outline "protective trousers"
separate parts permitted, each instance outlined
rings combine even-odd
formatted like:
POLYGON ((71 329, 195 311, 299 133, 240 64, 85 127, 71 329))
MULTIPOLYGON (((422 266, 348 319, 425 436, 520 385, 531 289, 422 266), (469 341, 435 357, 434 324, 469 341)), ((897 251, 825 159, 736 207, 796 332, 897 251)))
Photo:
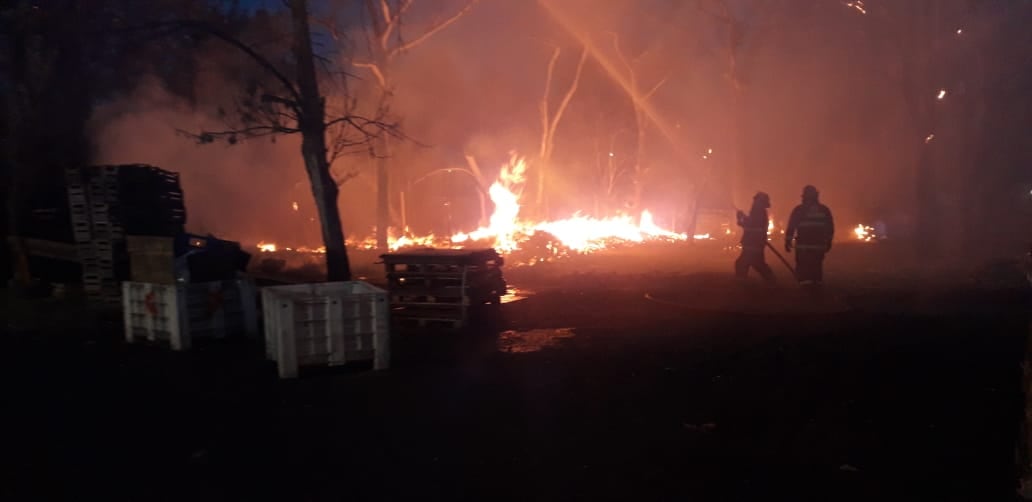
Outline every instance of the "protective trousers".
POLYGON ((740 255, 735 263, 735 269, 736 277, 740 279, 746 278, 750 267, 756 270, 766 282, 774 282, 774 275, 769 265, 765 262, 764 247, 743 247, 740 255))
POLYGON ((796 257, 796 274, 798 282, 811 282, 820 283, 823 279, 823 262, 825 254, 825 249, 819 249, 797 248, 795 253, 796 257))

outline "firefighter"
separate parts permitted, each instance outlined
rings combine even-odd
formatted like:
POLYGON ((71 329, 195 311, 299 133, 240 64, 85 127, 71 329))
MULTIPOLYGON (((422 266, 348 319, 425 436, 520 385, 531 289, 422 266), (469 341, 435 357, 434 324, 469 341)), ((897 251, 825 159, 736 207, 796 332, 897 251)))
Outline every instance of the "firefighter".
POLYGON ((831 210, 819 202, 819 193, 814 186, 808 185, 803 189, 802 203, 792 211, 785 234, 785 250, 790 253, 796 248, 796 276, 801 285, 821 285, 823 278, 823 262, 825 254, 831 250, 834 231, 834 224, 831 210))
POLYGON ((765 261, 765 248, 767 244, 768 220, 767 210, 770 206, 770 198, 765 192, 759 192, 754 196, 750 213, 747 215, 741 211, 737 211, 737 224, 743 228, 743 233, 740 241, 742 249, 741 253, 735 263, 735 271, 737 279, 746 279, 750 267, 754 268, 767 283, 774 283, 774 276, 772 270, 765 261))

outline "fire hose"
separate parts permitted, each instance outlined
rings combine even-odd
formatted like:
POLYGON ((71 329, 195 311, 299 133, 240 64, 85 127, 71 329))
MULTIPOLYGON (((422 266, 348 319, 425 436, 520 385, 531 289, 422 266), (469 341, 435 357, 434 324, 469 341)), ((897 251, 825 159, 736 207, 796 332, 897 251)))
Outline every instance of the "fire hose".
POLYGON ((794 268, 790 264, 777 250, 768 240, 766 244, 770 249, 788 269, 792 274, 793 278, 796 276, 796 272, 794 268))
MULTIPOLYGON (((770 248, 770 249, 786 267, 791 273, 794 278, 796 276, 796 272, 794 268, 777 250, 769 241, 766 241, 766 246, 770 248)), ((736 208, 737 213, 744 213, 736 208)))

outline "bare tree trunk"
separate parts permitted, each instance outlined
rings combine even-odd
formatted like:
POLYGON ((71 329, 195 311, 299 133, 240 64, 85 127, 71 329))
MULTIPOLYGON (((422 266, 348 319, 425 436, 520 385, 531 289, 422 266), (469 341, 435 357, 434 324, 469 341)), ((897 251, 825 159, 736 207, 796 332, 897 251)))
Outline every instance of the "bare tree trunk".
POLYGON ((299 106, 301 111, 298 122, 302 137, 302 153, 312 189, 314 200, 319 214, 324 245, 326 249, 327 281, 351 281, 350 267, 338 204, 338 187, 331 174, 326 150, 325 101, 319 92, 313 56, 306 0, 290 0, 294 32, 294 49, 297 65, 300 100, 299 106))
POLYGON ((748 177, 746 173, 749 168, 747 164, 747 153, 748 145, 745 132, 746 122, 746 111, 742 103, 743 97, 741 89, 734 89, 732 100, 732 149, 729 160, 731 166, 729 179, 727 180, 730 200, 734 206, 741 207, 748 204, 742 204, 743 200, 748 200, 748 190, 745 185, 748 177))
POLYGON ((476 160, 473 156, 468 154, 465 156, 470 171, 473 175, 476 185, 479 200, 480 216, 478 220, 478 227, 485 227, 489 221, 489 217, 487 210, 486 199, 489 197, 487 184, 476 160))
POLYGON ((382 252, 388 251, 388 228, 390 224, 389 191, 389 182, 388 161, 390 144, 387 135, 383 135, 380 142, 379 155, 376 174, 377 178, 376 223, 376 237, 377 249, 382 252))
MULTIPOLYGON (((641 212, 642 208, 642 192, 645 187, 645 165, 641 158, 645 155, 645 113, 642 108, 642 104, 635 95, 635 124, 638 130, 638 151, 635 155, 635 164, 634 197, 632 201, 635 211, 641 212)), ((634 85, 635 93, 638 93, 637 79, 634 79, 634 85)))
MULTIPOLYGON (((437 33, 456 22, 471 11, 473 7, 479 0, 468 0, 462 8, 449 17, 436 21, 418 36, 401 38, 400 34, 404 16, 415 0, 407 0, 395 3, 384 0, 365 0, 363 3, 372 23, 371 29, 367 33, 373 60, 369 62, 352 62, 355 66, 367 68, 372 72, 383 93, 384 105, 393 98, 392 65, 396 57, 420 45, 437 33)), ((384 253, 388 250, 388 229, 392 222, 399 219, 398 212, 389 189, 391 185, 389 167, 390 146, 388 138, 384 136, 378 148, 380 157, 377 164, 376 239, 377 248, 384 253)), ((409 189, 412 185, 409 171, 398 172, 395 168, 396 185, 409 189)))
POLYGON ((322 239, 326 249, 327 281, 351 281, 350 263, 345 244, 345 237, 338 207, 338 188, 334 179, 329 175, 328 166, 324 157, 317 154, 319 147, 303 139, 302 149, 315 203, 319 216, 322 239))
POLYGON ((567 90, 554 114, 549 112, 549 99, 554 69, 561 52, 557 46, 554 51, 547 68, 545 88, 540 105, 541 120, 543 128, 538 163, 538 172, 535 202, 539 212, 539 216, 543 218, 547 216, 547 209, 545 205, 545 193, 550 166, 551 157, 554 150, 554 141, 555 133, 565 111, 577 90, 581 76, 588 54, 588 48, 585 44, 577 64, 574 75, 567 90))

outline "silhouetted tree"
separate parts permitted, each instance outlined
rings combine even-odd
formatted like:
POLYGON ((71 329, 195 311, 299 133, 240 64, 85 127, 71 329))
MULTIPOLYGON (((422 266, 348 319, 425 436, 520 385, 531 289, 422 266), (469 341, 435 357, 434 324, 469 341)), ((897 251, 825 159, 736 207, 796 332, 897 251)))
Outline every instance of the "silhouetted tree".
MULTIPOLYGON (((182 21, 171 24, 175 27, 209 35, 233 47, 259 66, 268 80, 252 80, 236 104, 236 110, 221 112, 230 127, 218 131, 206 130, 191 135, 202 142, 221 140, 233 144, 245 139, 298 133, 302 138, 301 152, 320 220, 322 237, 326 252, 327 278, 331 281, 345 281, 351 278, 350 267, 338 205, 340 179, 335 179, 331 170, 332 163, 339 156, 393 131, 392 127, 381 121, 382 113, 370 118, 355 114, 355 99, 341 99, 341 105, 328 109, 325 96, 320 92, 320 80, 316 70, 318 57, 313 52, 307 0, 290 0, 292 78, 273 55, 263 53, 240 40, 202 23, 182 21)), ((347 75, 341 71, 334 71, 323 80, 340 82, 340 93, 347 94, 347 75)))
POLYGON ((645 105, 667 80, 666 76, 657 79, 647 88, 643 85, 640 68, 641 62, 652 52, 648 50, 642 51, 633 57, 628 56, 622 46, 618 35, 613 34, 613 47, 618 59, 624 68, 627 85, 626 92, 633 105, 637 143, 634 165, 632 169, 633 177, 632 207, 637 211, 642 211, 642 194, 648 171, 645 155, 647 135, 647 130, 651 119, 648 114, 645 105))
POLYGON ((543 94, 539 103, 539 108, 542 130, 537 162, 535 201, 537 211, 541 217, 547 216, 547 209, 545 205, 545 194, 552 156, 554 152, 556 132, 565 112, 578 88, 588 54, 588 48, 586 44, 582 49, 569 84, 554 110, 550 102, 555 69, 561 55, 560 47, 554 47, 547 66, 543 94))
MULTIPOLYGON (((389 108, 396 89, 396 83, 394 79, 394 64, 399 57, 422 44, 439 32, 452 25, 472 10, 479 0, 467 0, 461 8, 445 17, 436 20, 412 37, 404 37, 403 22, 417 0, 358 0, 365 19, 362 28, 365 34, 365 56, 352 59, 349 64, 368 71, 379 91, 381 109, 389 108)), ((375 149, 370 150, 377 160, 376 175, 377 184, 376 243, 379 250, 386 250, 388 246, 388 229, 391 225, 391 197, 389 163, 391 153, 390 136, 382 135, 376 139, 375 149)), ((328 27, 334 38, 342 42, 346 36, 337 19, 322 23, 328 27)), ((347 12, 356 0, 336 0, 333 4, 337 13, 347 12)))

